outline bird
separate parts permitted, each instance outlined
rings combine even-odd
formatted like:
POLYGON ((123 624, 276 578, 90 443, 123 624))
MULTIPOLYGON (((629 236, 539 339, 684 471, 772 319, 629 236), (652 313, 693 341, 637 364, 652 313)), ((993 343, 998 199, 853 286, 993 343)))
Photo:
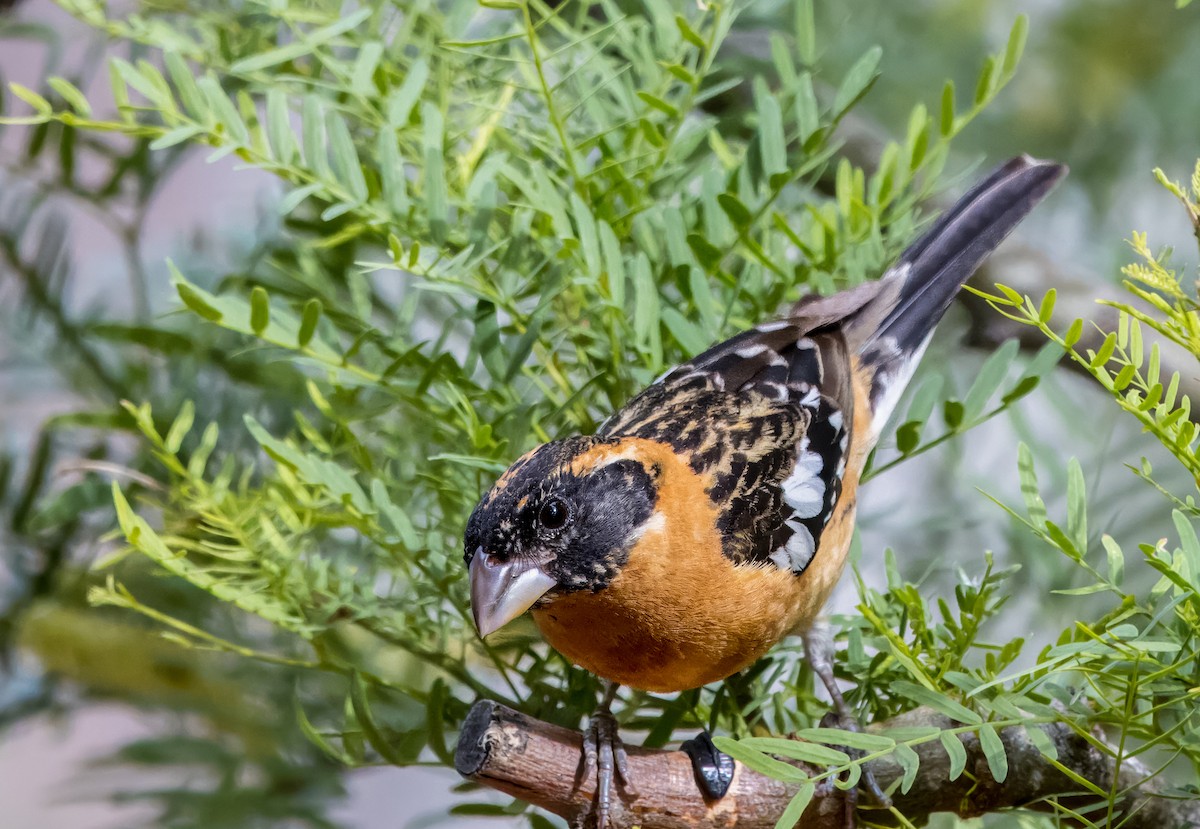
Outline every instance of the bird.
MULTIPOLYGON (((473 616, 480 636, 485 637, 529 610, 544 639, 567 659, 609 683, 584 739, 582 775, 598 774, 594 819, 600 829, 608 825, 614 781, 636 796, 610 707, 619 686, 663 693, 687 690, 724 679, 754 663, 788 634, 804 635, 806 655, 845 721, 853 722, 833 675, 831 655, 814 634, 819 615, 843 570, 850 547, 864 466, 946 310, 967 278, 1066 173, 1066 166, 1021 155, 1002 164, 968 190, 880 278, 827 296, 805 296, 784 315, 743 331, 665 373, 602 423, 594 435, 565 437, 536 447, 516 460, 483 496, 467 521, 463 542, 473 616)), ((705 733, 686 743, 703 795, 717 799, 727 790, 734 766, 705 733)), ((872 780, 863 780, 877 799, 887 800, 872 780)))

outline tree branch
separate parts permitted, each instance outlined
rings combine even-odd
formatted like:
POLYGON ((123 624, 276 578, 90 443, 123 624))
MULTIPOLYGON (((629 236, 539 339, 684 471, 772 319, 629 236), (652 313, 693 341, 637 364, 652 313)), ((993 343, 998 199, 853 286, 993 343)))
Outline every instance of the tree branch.
MULTIPOLYGON (((965 771, 953 782, 948 781, 949 757, 938 740, 916 746, 921 768, 908 792, 893 794, 896 809, 913 823, 923 823, 935 812, 951 812, 966 818, 1014 807, 1078 813, 1107 799, 1082 790, 1063 769, 1095 784, 1100 790, 1124 792, 1113 822, 1129 829, 1170 829, 1200 826, 1200 801, 1171 799, 1162 795, 1163 784, 1140 762, 1126 758, 1120 764, 1064 723, 1038 725, 1057 748, 1057 766, 1046 759, 1030 740, 1024 726, 1000 730, 1010 769, 1004 783, 993 778, 977 737, 967 733, 960 738, 968 756, 965 771), (1059 808, 1046 800, 1056 796, 1059 808)), ((486 699, 472 708, 463 726, 455 758, 457 770, 466 778, 514 796, 574 822, 589 811, 594 796, 595 781, 578 779, 582 734, 538 720, 486 699)), ((640 826, 646 829, 706 829, 736 825, 740 829, 771 829, 799 787, 771 779, 738 764, 731 788, 723 799, 706 803, 697 789, 689 758, 681 752, 629 747, 630 776, 640 793, 633 801, 618 787, 611 815, 615 826, 640 826)), ((805 829, 842 829, 846 793, 831 785, 818 788, 802 819, 805 829)), ((931 709, 921 708, 884 722, 879 728, 914 726, 954 727, 958 724, 931 709)), ((885 789, 903 775, 899 764, 887 757, 869 763, 872 771, 885 789)), ((862 804, 873 824, 896 825, 893 814, 862 804)), ((826 770, 797 764, 815 777, 826 770)))

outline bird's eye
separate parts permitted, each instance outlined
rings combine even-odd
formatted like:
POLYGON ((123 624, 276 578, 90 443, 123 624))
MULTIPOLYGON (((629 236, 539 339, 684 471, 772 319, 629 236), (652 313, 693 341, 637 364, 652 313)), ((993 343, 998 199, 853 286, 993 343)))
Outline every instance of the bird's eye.
POLYGON ((557 498, 551 498, 542 505, 539 514, 539 522, 546 529, 555 530, 560 528, 566 523, 568 516, 568 509, 565 503, 557 498))

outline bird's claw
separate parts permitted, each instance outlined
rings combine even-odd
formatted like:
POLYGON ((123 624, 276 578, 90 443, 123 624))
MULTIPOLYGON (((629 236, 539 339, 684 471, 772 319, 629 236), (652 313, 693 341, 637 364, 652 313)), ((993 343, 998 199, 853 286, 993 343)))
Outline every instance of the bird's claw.
POLYGON ((619 736, 616 718, 607 707, 602 707, 591 715, 588 727, 584 735, 579 780, 583 781, 595 776, 597 781, 594 811, 596 829, 608 829, 614 789, 614 779, 618 782, 629 800, 635 799, 640 795, 630 777, 627 752, 619 736))

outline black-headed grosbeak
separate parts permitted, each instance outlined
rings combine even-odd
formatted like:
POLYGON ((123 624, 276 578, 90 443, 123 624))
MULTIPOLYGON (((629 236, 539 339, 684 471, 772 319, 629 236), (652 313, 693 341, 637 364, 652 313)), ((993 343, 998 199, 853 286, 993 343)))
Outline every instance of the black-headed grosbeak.
MULTIPOLYGON (((612 683, 596 719, 600 733, 585 741, 585 772, 592 773, 599 752, 598 821, 606 821, 614 766, 624 783, 623 757, 607 707, 617 684, 657 692, 681 691, 723 679, 753 663, 786 635, 808 631, 841 575, 852 537, 860 472, 943 314, 966 279, 1065 173, 1062 165, 1018 157, 999 167, 970 190, 878 280, 831 296, 803 298, 785 318, 762 324, 722 342, 659 378, 589 436, 570 437, 537 447, 516 461, 485 495, 469 519, 464 539, 474 619, 484 637, 529 609, 548 643, 570 660, 612 683)), ((710 740, 690 745, 704 789, 717 797, 729 783, 710 740)), ((837 704, 844 707, 828 663, 817 666, 837 704)))

